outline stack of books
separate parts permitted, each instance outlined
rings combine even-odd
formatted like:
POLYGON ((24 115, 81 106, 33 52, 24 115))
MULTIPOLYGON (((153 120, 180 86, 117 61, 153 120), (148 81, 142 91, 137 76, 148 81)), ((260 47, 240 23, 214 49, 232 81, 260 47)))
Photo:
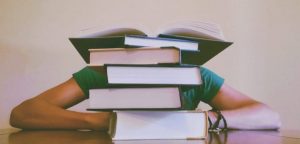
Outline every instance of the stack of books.
POLYGON ((186 111, 183 107, 183 93, 181 89, 182 86, 200 86, 202 82, 199 65, 203 64, 232 44, 232 42, 225 41, 220 30, 217 26, 205 23, 197 23, 193 23, 177 24, 166 29, 158 35, 152 36, 147 35, 141 31, 133 28, 123 27, 105 30, 84 36, 70 38, 71 42, 88 65, 93 69, 107 76, 108 88, 90 89, 89 104, 88 110, 99 111, 113 111, 113 115, 110 122, 109 133, 113 140, 152 139, 201 139, 206 137, 207 133, 207 116, 206 112, 200 111, 186 111))

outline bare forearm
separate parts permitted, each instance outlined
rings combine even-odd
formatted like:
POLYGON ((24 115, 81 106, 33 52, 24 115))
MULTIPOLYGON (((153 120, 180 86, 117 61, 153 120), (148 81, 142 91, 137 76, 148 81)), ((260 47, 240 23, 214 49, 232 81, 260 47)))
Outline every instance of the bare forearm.
POLYGON ((108 122, 107 124, 109 118, 107 113, 84 113, 71 111, 52 105, 45 101, 40 101, 28 100, 23 103, 14 109, 12 112, 10 121, 12 126, 24 129, 96 129, 98 130, 107 128, 108 122))
MULTIPOLYGON (((257 129, 255 130, 264 129, 279 129, 281 124, 280 120, 279 115, 266 105, 258 103, 259 104, 255 104, 247 106, 237 109, 229 110, 225 110, 221 111, 224 116, 226 119, 228 126, 228 128, 233 129, 251 129, 249 130, 257 129)), ((216 119, 215 114, 211 113, 209 114, 213 121, 216 119)), ((219 127, 223 127, 223 123, 221 123, 219 127)))

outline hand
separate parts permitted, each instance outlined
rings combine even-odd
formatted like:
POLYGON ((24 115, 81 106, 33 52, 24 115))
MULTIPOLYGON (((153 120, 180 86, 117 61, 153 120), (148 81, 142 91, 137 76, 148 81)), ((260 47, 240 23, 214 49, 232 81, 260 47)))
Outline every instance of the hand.
POLYGON ((99 112, 95 113, 92 113, 86 116, 86 121, 88 122, 89 128, 90 129, 92 130, 96 130, 107 131, 109 127, 110 117, 111 119, 111 112, 99 112))

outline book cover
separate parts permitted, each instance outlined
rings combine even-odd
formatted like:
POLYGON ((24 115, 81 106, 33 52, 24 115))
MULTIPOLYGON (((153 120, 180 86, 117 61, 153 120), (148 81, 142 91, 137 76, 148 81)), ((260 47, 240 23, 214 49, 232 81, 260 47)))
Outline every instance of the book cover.
POLYGON ((182 52, 182 63, 192 63, 200 65, 202 65, 217 55, 228 47, 234 43, 232 42, 217 40, 205 39, 197 37, 183 36, 174 35, 160 34, 159 37, 183 39, 197 41, 198 43, 199 48, 197 49, 201 52, 196 53, 189 51, 182 52))

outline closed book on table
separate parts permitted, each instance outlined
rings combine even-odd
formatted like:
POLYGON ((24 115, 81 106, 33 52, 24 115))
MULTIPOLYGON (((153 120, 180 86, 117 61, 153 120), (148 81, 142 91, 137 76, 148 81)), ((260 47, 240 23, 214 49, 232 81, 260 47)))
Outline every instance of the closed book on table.
POLYGON ((207 137, 208 127, 207 117, 207 113, 202 111, 116 111, 112 113, 108 132, 111 136, 114 141, 123 140, 133 140, 156 139, 204 139, 207 137))
POLYGON ((127 88, 121 87, 123 88, 112 88, 90 89, 89 92, 89 100, 88 110, 146 110, 169 110, 173 109, 173 110, 177 109, 177 110, 182 108, 182 100, 181 102, 182 95, 181 91, 179 87, 147 87, 127 88))
POLYGON ((175 47, 149 47, 147 48, 116 48, 94 49, 89 49, 90 55, 90 65, 95 65, 114 64, 151 64, 172 63, 177 64, 181 63, 181 54, 179 49, 175 47))
POLYGON ((156 86, 165 85, 201 85, 202 81, 200 71, 200 67, 192 65, 125 65, 127 64, 119 65, 104 65, 104 70, 107 76, 107 81, 108 85, 112 86, 117 85, 123 86, 138 85, 140 86, 145 85, 152 85, 156 86))

